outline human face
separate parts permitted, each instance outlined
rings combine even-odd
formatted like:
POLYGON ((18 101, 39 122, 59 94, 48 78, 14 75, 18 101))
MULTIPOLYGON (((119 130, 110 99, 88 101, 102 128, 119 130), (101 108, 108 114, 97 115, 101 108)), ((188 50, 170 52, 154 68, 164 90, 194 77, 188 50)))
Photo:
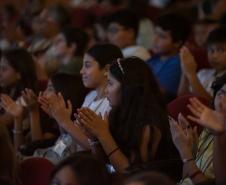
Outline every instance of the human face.
POLYGON ((66 166, 61 169, 61 170, 57 172, 53 179, 51 183, 51 185, 80 185, 76 177, 74 172, 73 171, 69 166, 66 166))
POLYGON ((108 33, 107 35, 109 42, 117 46, 122 49, 126 47, 134 44, 135 40, 134 31, 132 29, 128 29, 124 27, 117 23, 111 23, 108 28, 108 33))
POLYGON ((225 114, 226 112, 226 83, 217 93, 215 98, 214 103, 215 110, 221 112, 225 114))
POLYGON ((155 32, 153 47, 152 49, 155 54, 161 54, 166 55, 170 54, 176 50, 177 49, 179 49, 177 44, 173 42, 171 35, 169 31, 166 31, 159 27, 156 27, 155 32))
POLYGON ((58 34, 54 40, 53 49, 54 47, 54 52, 56 56, 63 57, 69 53, 69 47, 67 45, 66 40, 63 34, 58 34))
POLYGON ((211 23, 207 24, 195 24, 194 27, 194 36, 195 42, 196 42, 198 46, 203 47, 205 47, 206 43, 209 33, 215 29, 219 26, 217 23, 211 23))
POLYGON ((208 29, 207 31, 208 26, 204 24, 196 24, 194 27, 194 38, 197 45, 201 47, 204 47, 209 33, 208 29))
POLYGON ((226 69, 226 43, 221 43, 223 44, 218 43, 220 44, 212 44, 208 46, 208 59, 211 66, 218 72, 222 71, 226 69))
POLYGON ((93 57, 88 54, 85 54, 83 60, 83 66, 80 72, 82 76, 83 83, 85 87, 90 88, 96 89, 100 86, 107 81, 107 76, 105 67, 104 69, 100 69, 100 67, 98 63, 93 57))
POLYGON ((0 83, 1 87, 8 87, 12 86, 18 82, 21 78, 20 74, 13 68, 12 67, 5 58, 1 58, 0 65, 0 83))
POLYGON ((111 106, 113 107, 118 105, 120 101, 121 97, 121 86, 120 82, 113 77, 114 76, 110 74, 112 73, 109 73, 108 78, 108 82, 106 90, 107 92, 107 97, 109 101, 111 106))

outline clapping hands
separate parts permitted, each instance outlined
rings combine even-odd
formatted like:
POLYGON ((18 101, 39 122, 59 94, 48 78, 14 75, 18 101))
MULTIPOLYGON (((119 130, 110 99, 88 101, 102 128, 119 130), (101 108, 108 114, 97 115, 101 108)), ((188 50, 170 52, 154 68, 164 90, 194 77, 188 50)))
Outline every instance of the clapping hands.
POLYGON ((19 118, 22 117, 24 108, 23 107, 19 101, 17 102, 16 102, 9 96, 5 94, 1 94, 1 108, 2 106, 4 110, 10 114, 15 118, 19 118))
POLYGON ((190 101, 190 105, 189 103, 188 107, 193 114, 188 116, 189 119, 209 129, 212 133, 216 135, 224 133, 226 128, 225 120, 225 116, 221 113, 213 110, 203 104, 196 98, 191 98, 190 101))
POLYGON ((169 118, 170 128, 173 141, 180 154, 182 159, 186 159, 194 157, 193 156, 193 151, 197 144, 197 137, 198 139, 197 132, 197 127, 194 127, 194 129, 192 129, 189 123, 184 117, 182 114, 179 114, 178 118, 178 122, 176 122, 173 118, 169 118))
POLYGON ((108 133, 109 129, 109 126, 108 115, 106 112, 103 119, 102 119, 101 115, 97 115, 95 112, 88 108, 80 108, 82 109, 78 109, 78 114, 77 118, 79 123, 89 132, 93 135, 98 138, 103 136, 108 133))

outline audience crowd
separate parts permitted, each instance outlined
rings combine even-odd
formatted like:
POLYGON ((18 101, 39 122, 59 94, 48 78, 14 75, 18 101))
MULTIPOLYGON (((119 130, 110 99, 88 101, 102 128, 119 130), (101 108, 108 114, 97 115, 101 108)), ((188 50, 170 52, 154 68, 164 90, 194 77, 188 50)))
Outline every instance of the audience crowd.
POLYGON ((0 149, 0 185, 31 185, 35 182, 41 182, 37 185, 172 185, 226 185, 226 4, 224 0, 68 0, 31 0, 9 1, 3 0, 0 4, 0 149), (27 164, 31 165, 29 169, 25 168, 27 164))

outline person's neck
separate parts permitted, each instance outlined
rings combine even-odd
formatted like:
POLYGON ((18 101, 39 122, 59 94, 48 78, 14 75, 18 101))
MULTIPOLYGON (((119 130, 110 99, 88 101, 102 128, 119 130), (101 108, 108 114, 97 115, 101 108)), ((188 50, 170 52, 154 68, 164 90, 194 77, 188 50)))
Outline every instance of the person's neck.
POLYGON ((97 95, 95 100, 98 100, 103 98, 106 97, 105 89, 106 89, 107 82, 105 82, 97 88, 96 89, 97 95))
POLYGON ((171 52, 160 56, 160 60, 164 61, 165 60, 169 59, 169 58, 174 56, 178 54, 178 51, 173 51, 171 52))
POLYGON ((137 45, 136 44, 136 42, 134 41, 130 41, 132 42, 128 42, 128 43, 124 45, 125 46, 121 48, 124 49, 125 49, 129 47, 137 45))

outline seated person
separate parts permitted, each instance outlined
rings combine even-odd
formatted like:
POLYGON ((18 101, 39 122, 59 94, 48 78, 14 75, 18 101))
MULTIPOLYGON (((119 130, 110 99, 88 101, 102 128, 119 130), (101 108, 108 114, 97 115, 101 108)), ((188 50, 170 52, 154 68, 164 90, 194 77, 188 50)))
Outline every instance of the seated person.
MULTIPOLYGON (((16 149, 19 149, 22 144, 27 144, 34 141, 39 141, 58 137, 59 128, 55 121, 50 119, 44 119, 40 111, 38 102, 37 97, 34 92, 30 89, 26 89, 22 92, 23 102, 21 103, 17 103, 8 96, 3 93, 1 97, 2 105, 6 112, 11 114, 14 118, 14 127, 13 131, 14 137, 14 145, 16 149), (22 125, 24 117, 23 115, 28 112, 29 117, 30 129, 30 134, 31 140, 26 139, 24 132, 23 125, 22 125)), ((70 100, 73 106, 74 111, 81 106, 85 96, 86 91, 82 83, 80 76, 70 75, 66 74, 62 74, 56 73, 58 74, 53 75, 49 81, 48 86, 44 92, 44 96, 50 96, 54 93, 61 92, 64 98, 70 100)), ((62 139, 65 132, 61 130, 62 139)))
POLYGON ((181 75, 181 69, 179 53, 180 48, 184 44, 188 37, 190 33, 190 25, 186 19, 180 16, 173 14, 167 14, 160 17, 157 24, 153 47, 152 49, 155 55, 147 62, 149 66, 152 70, 157 79, 162 90, 167 94, 171 94, 175 96, 177 94, 177 90, 179 86, 181 75))
POLYGON ((124 57, 128 57, 135 56, 140 58, 145 61, 147 61, 150 57, 150 53, 143 47, 136 44, 137 35, 138 35, 139 22, 135 14, 127 10, 121 10, 116 12, 109 16, 108 25, 108 38, 109 42, 121 48, 124 57))
MULTIPOLYGON (((198 139, 198 141, 195 141, 197 131, 195 127, 192 129, 188 121, 180 114, 179 119, 179 124, 172 120, 170 122, 171 131, 173 138, 174 143, 179 151, 181 158, 184 164, 183 167, 183 178, 180 183, 184 185, 191 185, 213 180, 215 177, 213 162, 214 162, 214 132, 207 128, 204 129, 198 139)), ((221 114, 225 114, 226 110, 224 105, 225 99, 224 93, 226 89, 226 77, 225 75, 215 81, 213 86, 214 96, 214 101, 213 103, 215 111, 219 118, 219 123, 221 119, 221 114)), ((191 99, 191 103, 188 107, 194 115, 199 117, 199 114, 203 112, 205 106, 199 105, 201 104, 196 98, 191 99)), ((202 121, 204 126, 210 122, 211 116, 211 112, 207 113, 205 116, 203 113, 203 117, 207 122, 202 121), (207 114, 210 115, 210 119, 206 119, 207 114)), ((218 132, 224 133, 224 125, 220 126, 220 122, 217 128, 218 132)), ((188 116, 189 119, 197 122, 201 122, 193 116, 188 116)), ((225 152, 224 149, 220 151, 225 152)), ((210 110, 207 107, 206 110, 210 110)))
POLYGON ((191 92, 204 97, 210 100, 213 96, 213 91, 211 87, 213 82, 219 77, 223 75, 226 71, 226 57, 225 53, 226 47, 226 28, 222 26, 216 29, 211 32, 210 33, 207 40, 208 54, 208 58, 209 62, 212 67, 211 69, 203 69, 196 73, 197 65, 194 58, 191 54, 189 50, 185 47, 182 48, 180 53, 181 57, 181 63, 183 73, 178 94, 183 94, 189 92, 191 92))
POLYGON ((161 93, 157 83, 147 64, 136 56, 124 59, 119 59, 111 64, 109 71, 107 88, 106 90, 108 99, 112 108, 108 116, 106 113, 102 118, 89 108, 85 107, 78 110, 77 121, 85 128, 96 138, 96 142, 91 145, 92 152, 96 155, 100 156, 100 149, 103 148, 102 153, 108 158, 110 163, 116 171, 121 173, 126 171, 130 173, 135 169, 141 169, 143 165, 155 160, 160 160, 172 158, 173 146, 170 136, 166 109, 162 99, 161 93))
POLYGON ((82 67, 82 58, 86 49, 87 49, 88 41, 88 35, 83 31, 79 29, 74 27, 68 26, 69 27, 64 27, 60 33, 58 34, 54 40, 52 47, 47 51, 47 59, 49 56, 49 59, 47 65, 52 62, 51 58, 56 59, 59 63, 58 69, 56 69, 56 72, 62 73, 66 73, 72 75, 79 75, 82 67))

